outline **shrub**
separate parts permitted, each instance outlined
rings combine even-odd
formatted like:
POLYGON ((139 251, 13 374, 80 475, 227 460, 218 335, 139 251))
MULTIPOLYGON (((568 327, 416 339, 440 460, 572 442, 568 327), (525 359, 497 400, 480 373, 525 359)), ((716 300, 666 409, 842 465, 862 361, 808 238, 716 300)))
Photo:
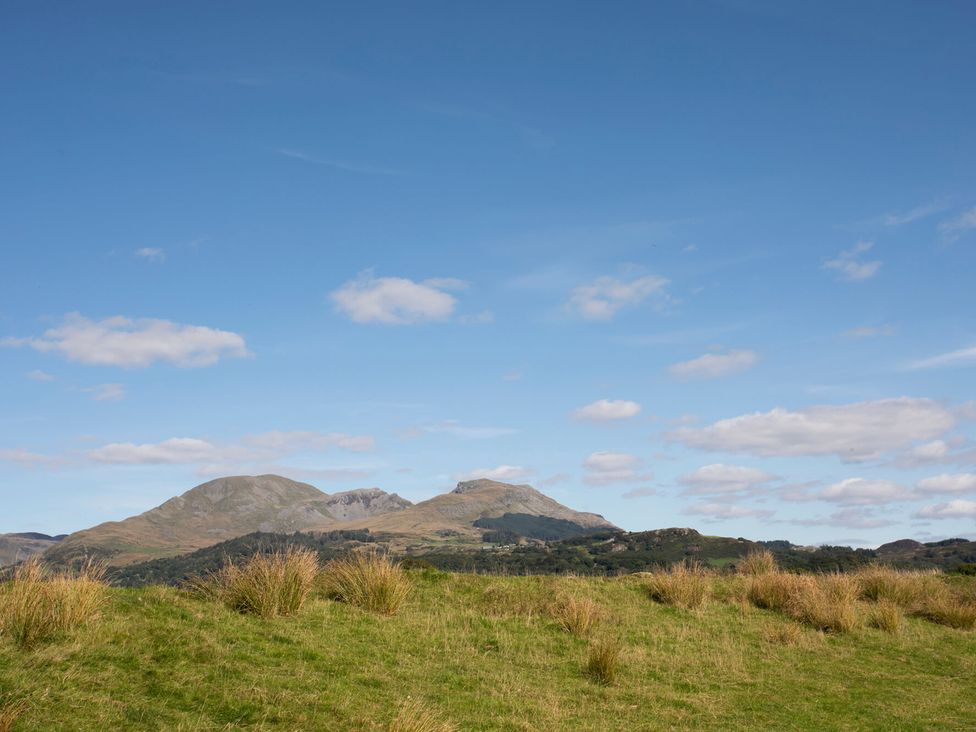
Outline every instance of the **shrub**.
POLYGON ((97 616, 105 600, 104 566, 94 562, 85 563, 76 573, 66 572, 48 573, 38 559, 31 559, 19 565, 13 573, 13 577, 0 596, 0 635, 8 635, 21 647, 27 649, 86 624, 97 616))
POLYGON ((254 614, 266 618, 294 615, 300 611, 312 591, 319 568, 318 556, 308 548, 293 549, 254 555, 242 565, 229 563, 219 570, 206 576, 192 579, 188 583, 188 588, 201 596, 223 602, 230 608, 238 612, 254 614))
POLYGON ((776 560, 772 552, 766 549, 758 549, 750 552, 738 562, 736 570, 739 574, 750 575, 760 575, 769 574, 777 571, 778 569, 776 560))
POLYGON ((549 614, 563 629, 577 636, 586 636, 599 621, 603 615, 600 606, 590 598, 570 596, 559 599, 550 606, 549 614))
POLYGON ((904 617, 901 608, 895 603, 890 600, 882 599, 869 611, 868 618, 868 625, 892 634, 899 634, 902 630, 904 622, 904 617))
POLYGON ((676 563, 666 571, 653 572, 648 575, 647 589, 652 599, 658 602, 690 609, 698 608, 704 603, 708 595, 708 583, 705 571, 699 565, 680 563, 676 563))
POLYGON ((453 732, 457 729, 455 725, 442 720, 435 712, 429 709, 419 700, 409 699, 402 704, 396 717, 389 728, 389 732, 453 732))
POLYGON ((409 595, 411 583, 399 564, 374 551, 353 552, 345 557, 331 561, 327 566, 323 578, 327 594, 334 599, 374 612, 386 615, 394 615, 409 595))
POLYGON ((622 649, 621 643, 616 638, 605 638, 592 642, 589 647, 588 656, 585 671, 590 678, 602 684, 612 684, 618 674, 622 649))

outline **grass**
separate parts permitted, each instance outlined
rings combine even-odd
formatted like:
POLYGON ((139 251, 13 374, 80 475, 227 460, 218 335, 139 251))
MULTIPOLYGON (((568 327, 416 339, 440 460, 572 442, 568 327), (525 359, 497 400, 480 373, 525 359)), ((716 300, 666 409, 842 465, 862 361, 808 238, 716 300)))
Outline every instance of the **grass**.
POLYGON ((647 574, 647 590, 651 598, 657 602, 687 609, 694 609, 700 607, 708 596, 709 580, 705 570, 698 565, 683 563, 676 563, 667 570, 647 574))
POLYGON ((228 563, 220 570, 203 577, 191 578, 186 587, 193 593, 208 599, 218 600, 237 612, 254 614, 264 618, 294 615, 300 612, 312 591, 320 569, 317 555, 309 549, 303 548, 265 554, 256 554, 243 564, 228 563))
POLYGON ((27 705, 24 700, 18 700, 0 704, 0 732, 13 732, 16 722, 26 711, 27 705))
POLYGON ((453 732, 457 729, 455 725, 446 721, 426 704, 419 700, 409 699, 401 705, 398 713, 389 728, 389 732, 453 732))
POLYGON ((617 678, 620 667, 620 660, 623 647, 619 639, 607 637, 593 641, 589 647, 585 670, 587 675, 596 682, 606 685, 612 684, 617 678))
POLYGON ((411 586, 410 579, 398 563, 392 561, 387 557, 374 551, 361 551, 329 562, 323 575, 323 582, 328 596, 365 610, 385 615, 395 615, 409 596, 411 586))
MULTIPOLYGON (((821 633, 781 613, 758 608, 745 600, 752 577, 705 575, 708 597, 693 614, 647 600, 646 578, 504 577, 408 572, 412 595, 391 618, 312 593, 300 614, 268 619, 169 588, 108 589, 99 621, 26 651, 6 635, 0 639, 0 706, 18 700, 16 732, 47 730, 306 730, 384 732, 423 722, 493 732, 630 729, 735 730, 774 729, 830 729, 951 730, 976 729, 976 633, 944 626, 907 612, 898 637, 862 626, 848 633, 821 633), (588 598, 608 614, 586 639, 565 631, 544 611, 548 602, 561 597, 588 598), (586 673, 591 645, 612 634, 622 651, 612 684, 597 683, 586 673), (511 598, 522 600, 524 612, 508 612, 499 603, 511 598)), ((935 579, 957 598, 976 588, 976 578, 935 579)), ((876 603, 859 598, 856 611, 865 618, 876 603)))
POLYGON ((739 574, 748 575, 762 575, 776 572, 778 568, 775 556, 768 550, 762 549, 752 551, 739 561, 736 568, 739 574))
POLYGON ((550 608, 550 615, 563 629, 572 634, 581 637, 587 636, 603 616, 603 611, 595 601, 588 597, 569 596, 558 599, 550 608))
POLYGON ((12 578, 0 592, 0 636, 7 636, 22 648, 29 649, 79 628, 96 619, 104 601, 106 587, 103 582, 104 568, 99 564, 87 563, 77 572, 48 572, 37 559, 30 559, 17 567, 12 578))
POLYGON ((902 632, 904 625, 904 614, 898 604, 886 599, 882 599, 869 611, 868 618, 868 626, 896 635, 902 632))

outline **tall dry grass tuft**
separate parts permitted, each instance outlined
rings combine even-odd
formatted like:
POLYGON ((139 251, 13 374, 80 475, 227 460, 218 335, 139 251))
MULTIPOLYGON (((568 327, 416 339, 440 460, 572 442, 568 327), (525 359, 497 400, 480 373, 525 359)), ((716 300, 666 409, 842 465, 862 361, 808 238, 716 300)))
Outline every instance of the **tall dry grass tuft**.
POLYGON ((904 625, 904 615, 899 605, 892 601, 885 599, 881 599, 868 611, 868 625, 894 635, 900 634, 904 625))
POLYGON ((46 570, 39 560, 31 559, 19 565, 13 573, 13 577, 0 592, 0 635, 9 636, 20 647, 28 649, 71 630, 82 626, 96 618, 105 601, 107 587, 104 582, 105 566, 96 562, 88 562, 75 572, 51 572, 46 570))
POLYGON ((602 638, 591 643, 588 650, 587 662, 585 668, 586 674, 593 680, 606 685, 612 684, 618 675, 623 646, 620 641, 615 638, 602 638))
POLYGON ((352 552, 346 557, 329 562, 323 575, 323 580, 327 594, 333 598, 370 611, 386 615, 395 615, 411 591, 411 581, 399 564, 374 551, 352 552))
POLYGON ((563 629, 572 634, 581 637, 587 636, 604 615, 599 604, 587 597, 567 596, 556 600, 549 608, 549 614, 563 629))
POLYGON ((698 564, 675 563, 667 571, 657 571, 649 574, 646 586, 650 596, 654 601, 688 609, 694 609, 703 605, 708 596, 709 586, 707 572, 698 564))
POLYGON ((778 571, 778 566, 775 557, 772 552, 766 549, 758 549, 750 552, 738 562, 736 569, 737 573, 751 576, 769 574, 778 571))
POLYGON ((903 571, 880 565, 874 565, 858 571, 855 575, 859 584, 861 597, 866 600, 875 601, 888 600, 907 610, 917 608, 927 596, 938 591, 942 584, 937 575, 931 572, 903 571))
POLYGON ((455 725, 440 718, 435 711, 428 708, 421 700, 413 699, 408 699, 400 706, 397 716, 389 727, 389 732, 453 732, 457 729, 455 725))
POLYGON ((320 567, 317 555, 306 547, 267 554, 256 554, 242 565, 229 563, 221 569, 206 576, 193 578, 186 585, 187 589, 201 596, 222 602, 235 611, 257 615, 266 618, 295 615, 301 610, 313 589, 320 567))
POLYGON ((23 715, 28 706, 26 700, 17 700, 17 701, 0 704, 0 732, 13 732, 14 726, 19 718, 23 715))
POLYGON ((786 612, 790 607, 794 599, 801 591, 801 587, 808 578, 793 574, 782 572, 755 575, 750 581, 747 593, 747 599, 757 607, 782 612, 786 612))
POLYGON ((947 589, 943 592, 938 593, 926 599, 913 613, 935 623, 962 630, 971 630, 976 628, 976 604, 954 596, 947 589))
POLYGON ((855 577, 837 573, 805 578, 807 581, 798 586, 802 588, 788 609, 789 613, 799 620, 819 630, 838 633, 850 632, 859 626, 860 622, 857 606, 859 587, 855 577))

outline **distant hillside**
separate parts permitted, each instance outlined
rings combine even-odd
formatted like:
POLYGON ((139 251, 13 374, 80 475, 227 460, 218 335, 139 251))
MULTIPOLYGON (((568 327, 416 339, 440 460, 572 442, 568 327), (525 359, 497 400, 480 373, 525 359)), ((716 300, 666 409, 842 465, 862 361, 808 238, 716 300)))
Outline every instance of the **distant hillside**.
POLYGON ((0 567, 11 565, 24 560, 34 555, 43 553, 63 539, 65 535, 51 536, 36 532, 24 532, 22 533, 0 534, 0 567))
POLYGON ((501 520, 500 528, 504 528, 504 516, 521 516, 523 522, 535 516, 562 522, 562 534, 583 534, 598 530, 617 530, 613 524, 596 514, 575 511, 557 502, 528 485, 515 485, 484 479, 460 482, 453 491, 440 495, 401 511, 366 520, 346 522, 341 528, 367 528, 372 532, 386 534, 394 546, 402 548, 449 543, 476 543, 481 542, 486 520, 501 520))
POLYGON ((108 522, 71 535, 44 556, 53 564, 66 564, 85 556, 98 556, 113 565, 121 565, 155 558, 179 555, 232 538, 254 532, 290 532, 306 529, 324 529, 344 519, 368 517, 401 510, 411 505, 408 501, 375 488, 329 495, 308 484, 273 475, 226 477, 207 482, 144 513, 118 522, 108 522))

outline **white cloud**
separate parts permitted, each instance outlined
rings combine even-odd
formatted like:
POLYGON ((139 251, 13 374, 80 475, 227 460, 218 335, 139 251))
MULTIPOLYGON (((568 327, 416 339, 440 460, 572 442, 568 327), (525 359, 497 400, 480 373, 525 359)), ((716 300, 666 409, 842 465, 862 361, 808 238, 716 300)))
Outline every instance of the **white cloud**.
POLYGON ((410 436, 417 436, 421 433, 446 434, 467 439, 489 439, 518 433, 516 429, 508 428, 481 426, 466 426, 455 420, 446 420, 440 422, 415 428, 418 433, 410 436))
POLYGON ((893 326, 886 324, 879 326, 865 326, 852 328, 844 332, 844 336, 851 339, 864 339, 882 336, 891 336, 895 332, 893 326))
POLYGON ((169 362, 181 367, 200 367, 213 365, 223 357, 243 357, 249 355, 243 337, 235 333, 202 326, 186 325, 158 319, 133 319, 117 316, 95 321, 76 313, 66 315, 61 325, 47 330, 40 338, 8 339, 0 340, 0 345, 11 346, 27 345, 41 352, 55 352, 72 361, 88 365, 104 365, 126 367, 146 367, 158 361, 169 362))
POLYGON ((322 433, 307 431, 279 432, 248 435, 238 442, 218 444, 202 439, 185 437, 167 439, 157 443, 113 443, 87 451, 88 458, 96 462, 119 464, 202 464, 216 470, 214 466, 271 461, 286 455, 307 452, 325 452, 333 447, 357 453, 373 449, 374 443, 372 436, 358 436, 341 433, 322 433))
POLYGON ((917 361, 909 365, 909 370, 918 370, 945 367, 976 365, 976 346, 965 348, 917 361))
POLYGON ((44 371, 35 369, 26 374, 27 378, 34 381, 42 381, 46 382, 55 380, 54 376, 44 371))
POLYGON ((601 422, 627 419, 637 416, 641 410, 641 406, 634 401, 601 399, 578 409, 574 413, 574 418, 578 420, 601 422))
POLYGON ((726 494, 754 490, 778 477, 755 468, 741 466, 721 464, 711 464, 699 468, 678 478, 678 482, 685 486, 688 494, 726 494))
POLYGON ((188 464, 211 461, 221 460, 221 450, 208 441, 192 438, 171 438, 158 443, 137 444, 131 443, 113 443, 88 451, 89 458, 97 462, 120 464, 188 464))
POLYGON ((685 509, 684 513, 691 515, 699 515, 709 517, 713 519, 764 518, 771 517, 774 512, 766 510, 726 503, 711 502, 694 504, 685 509))
POLYGON ((919 491, 926 494, 953 494, 976 493, 976 473, 963 473, 961 474, 944 474, 923 479, 918 482, 916 486, 919 491))
POLYGON ((13 448, 11 449, 0 449, 0 461, 4 461, 26 466, 33 466, 51 463, 53 459, 48 456, 32 452, 22 448, 13 448))
POLYGON ((710 379, 741 372, 749 369, 758 362, 758 355, 752 350, 735 350, 724 354, 716 353, 709 353, 688 361, 676 363, 669 367, 670 373, 677 378, 688 379, 695 378, 710 379))
POLYGON ((976 518, 976 501, 957 499, 948 502, 929 505, 923 508, 914 515, 919 518, 936 519, 976 518))
POLYGON ((524 479, 531 475, 533 471, 530 469, 522 466, 502 464, 493 468, 481 468, 461 473, 455 475, 455 479, 459 481, 467 481, 481 478, 503 482, 510 482, 524 479))
POLYGON ((703 428, 681 428, 669 433, 669 438, 690 446, 711 451, 746 453, 764 457, 814 455, 835 455, 844 461, 853 462, 875 458, 886 452, 905 447, 918 440, 929 440, 941 435, 955 424, 955 415, 936 401, 923 398, 901 397, 842 405, 815 406, 796 411, 777 408, 765 413, 754 413, 721 420, 703 428))
POLYGON ((161 262, 165 260, 166 255, 164 249, 153 247, 146 247, 135 250, 135 256, 151 262, 161 262))
POLYGON ((375 442, 373 437, 368 435, 350 435, 343 433, 323 433, 312 431, 272 431, 245 437, 243 442, 248 445, 273 450, 279 452, 290 452, 304 450, 324 450, 334 447, 350 451, 359 452, 375 450, 375 442))
POLYGON ((92 394, 92 399, 96 401, 117 401, 121 400, 125 397, 126 393, 124 386, 117 383, 102 384, 92 387, 82 389, 83 392, 92 394))
POLYGON ((965 232, 976 229, 976 205, 974 207, 963 212, 955 218, 946 221, 939 225, 939 230, 948 241, 954 241, 965 232))
POLYGON ((593 452, 583 463, 585 474, 583 480, 589 485, 605 485, 613 483, 645 482, 653 479, 653 475, 639 473, 643 462, 636 456, 628 453, 610 452, 593 452))
POLYGON ((821 500, 851 505, 885 504, 898 501, 909 500, 916 497, 910 491, 893 481, 883 480, 872 480, 860 478, 849 478, 833 484, 822 490, 818 496, 821 500))
POLYGON ((871 509, 860 507, 845 507, 825 517, 820 517, 790 520, 790 523, 807 526, 828 526, 848 528, 859 528, 863 529, 876 528, 894 525, 893 521, 877 517, 871 509))
POLYGON ((653 496, 658 495, 658 491, 654 488, 645 486, 632 489, 622 494, 622 498, 627 499, 633 499, 653 496))
POLYGON ((823 266, 828 269, 837 270, 845 280, 852 281, 860 281, 868 279, 874 276, 880 268, 882 263, 878 260, 868 261, 863 261, 861 255, 865 254, 873 248, 873 242, 861 242, 857 243, 851 250, 843 251, 834 259, 826 261, 823 266))
POLYGON ((357 323, 378 323, 400 325, 409 325, 432 321, 444 321, 452 315, 457 301, 453 296, 444 291, 442 283, 440 288, 427 284, 436 280, 428 280, 424 283, 418 283, 408 279, 392 277, 374 278, 371 273, 365 273, 331 293, 331 298, 339 311, 344 313, 357 323))
POLYGON ((669 281, 665 278, 653 275, 646 275, 627 281, 608 276, 599 277, 592 283, 576 287, 572 292, 566 308, 586 320, 609 320, 622 308, 637 305, 653 295, 663 295, 669 281))

